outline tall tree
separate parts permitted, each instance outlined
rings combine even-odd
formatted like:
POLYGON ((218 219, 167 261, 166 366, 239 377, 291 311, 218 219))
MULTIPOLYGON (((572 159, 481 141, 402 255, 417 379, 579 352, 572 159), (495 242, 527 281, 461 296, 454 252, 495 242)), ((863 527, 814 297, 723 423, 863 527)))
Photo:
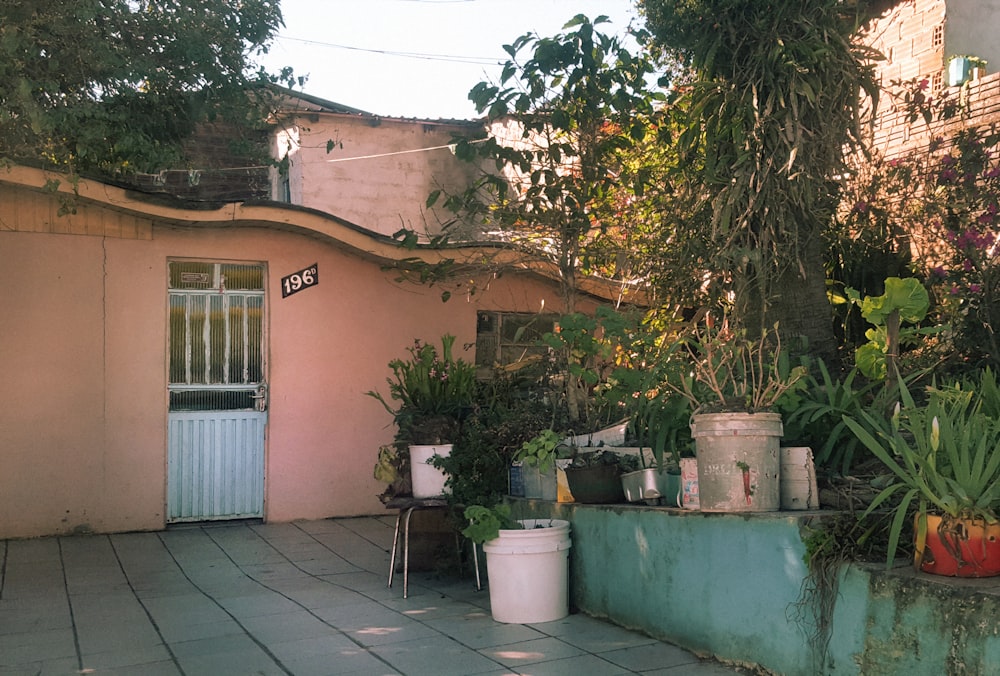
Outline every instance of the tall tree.
POLYGON ((712 276, 732 287, 739 314, 752 326, 767 326, 779 321, 784 333, 808 337, 811 351, 829 357, 835 353, 831 314, 825 291, 823 235, 831 223, 845 166, 845 151, 862 143, 862 93, 878 98, 870 61, 874 55, 853 40, 867 3, 846 3, 840 0, 641 0, 648 27, 662 47, 679 55, 692 69, 693 78, 683 97, 690 119, 678 140, 682 166, 697 168, 691 180, 703 186, 702 198, 712 209, 709 237, 715 252, 712 276))
POLYGON ((466 221, 473 219, 481 230, 493 233, 528 257, 551 262, 559 272, 565 311, 575 311, 578 275, 589 245, 611 225, 607 197, 612 187, 620 184, 622 154, 646 137, 657 97, 647 80, 654 74, 655 64, 644 55, 633 55, 620 40, 597 29, 608 17, 597 17, 593 22, 580 14, 565 25, 565 34, 543 38, 529 32, 504 47, 509 55, 499 82, 480 82, 469 94, 480 113, 486 113, 491 133, 486 139, 458 141, 455 154, 488 169, 466 191, 448 196, 446 203, 466 221))
POLYGON ((0 1, 0 161, 35 164, 73 172, 94 172, 111 175, 167 167, 180 157, 180 142, 199 121, 222 115, 231 123, 241 123, 255 113, 246 98, 256 83, 274 80, 255 68, 253 58, 264 50, 282 23, 278 0, 48 0, 44 2, 0 1))

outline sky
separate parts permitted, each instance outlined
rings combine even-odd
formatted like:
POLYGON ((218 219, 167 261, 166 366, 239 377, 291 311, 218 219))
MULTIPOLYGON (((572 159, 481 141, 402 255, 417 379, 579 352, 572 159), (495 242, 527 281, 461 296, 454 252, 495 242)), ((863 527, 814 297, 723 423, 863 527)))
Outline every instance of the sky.
POLYGON ((497 79, 507 55, 502 46, 531 31, 545 38, 559 34, 566 22, 581 12, 593 20, 602 13, 612 21, 600 29, 606 33, 624 33, 630 22, 638 20, 633 0, 280 0, 285 23, 261 64, 273 72, 290 65, 298 76, 307 76, 302 92, 381 116, 429 119, 469 119, 479 117, 467 94, 479 81, 497 79))

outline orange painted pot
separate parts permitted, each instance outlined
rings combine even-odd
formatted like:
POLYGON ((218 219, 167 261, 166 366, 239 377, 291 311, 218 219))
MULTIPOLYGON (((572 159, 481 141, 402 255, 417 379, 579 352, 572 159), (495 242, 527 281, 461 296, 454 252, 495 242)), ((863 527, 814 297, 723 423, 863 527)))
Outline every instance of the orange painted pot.
POLYGON ((1000 575, 1000 524, 988 524, 981 520, 943 518, 937 515, 927 515, 926 545, 921 553, 918 542, 916 556, 921 571, 936 575, 960 577, 988 577, 1000 575))

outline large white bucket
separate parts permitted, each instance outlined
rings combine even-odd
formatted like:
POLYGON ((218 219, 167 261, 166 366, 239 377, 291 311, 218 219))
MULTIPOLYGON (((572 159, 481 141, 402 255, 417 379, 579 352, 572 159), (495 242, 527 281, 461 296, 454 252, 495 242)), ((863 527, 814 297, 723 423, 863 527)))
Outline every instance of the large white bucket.
POLYGON ((449 456, 453 447, 453 443, 443 445, 413 445, 409 447, 411 466, 412 490, 413 498, 429 498, 438 497, 446 493, 445 484, 448 476, 441 470, 430 464, 431 459, 436 455, 443 457, 449 456))
POLYGON ((486 555, 492 617, 497 621, 505 623, 538 623, 558 620, 568 615, 568 555, 571 546, 569 521, 553 519, 529 519, 518 522, 524 526, 524 530, 501 530, 498 537, 483 544, 486 555))
POLYGON ((779 444, 783 431, 780 413, 719 413, 693 415, 691 428, 696 447, 700 510, 705 511, 750 512, 777 511, 780 507, 780 479, 779 444))
POLYGON ((781 508, 785 510, 796 510, 819 509, 819 495, 814 463, 811 449, 807 447, 781 447, 780 452, 780 496, 781 508))

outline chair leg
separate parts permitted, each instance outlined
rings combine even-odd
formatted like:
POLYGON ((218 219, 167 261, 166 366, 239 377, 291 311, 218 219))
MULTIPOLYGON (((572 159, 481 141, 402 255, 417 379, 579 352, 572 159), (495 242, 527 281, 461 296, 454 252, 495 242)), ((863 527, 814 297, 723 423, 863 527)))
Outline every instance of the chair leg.
POLYGON ((408 596, 408 567, 409 545, 410 519, 415 508, 412 507, 407 510, 404 520, 403 536, 404 542, 403 556, 404 564, 404 569, 403 574, 404 578, 403 597, 405 600, 408 596))
POLYGON ((480 576, 480 572, 478 556, 478 546, 475 541, 470 541, 472 546, 473 554, 473 558, 475 571, 476 585, 476 590, 481 591, 482 589, 480 576))
POLYGON ((402 509, 397 513, 397 518, 395 523, 393 544, 391 551, 390 564, 388 576, 388 588, 392 587, 397 550, 397 546, 399 538, 400 523, 403 513, 402 509))

